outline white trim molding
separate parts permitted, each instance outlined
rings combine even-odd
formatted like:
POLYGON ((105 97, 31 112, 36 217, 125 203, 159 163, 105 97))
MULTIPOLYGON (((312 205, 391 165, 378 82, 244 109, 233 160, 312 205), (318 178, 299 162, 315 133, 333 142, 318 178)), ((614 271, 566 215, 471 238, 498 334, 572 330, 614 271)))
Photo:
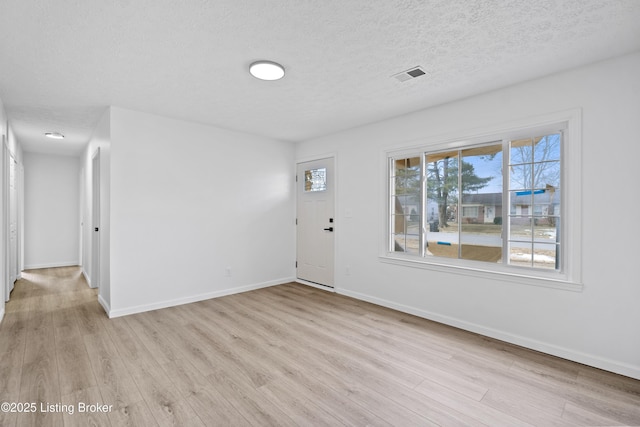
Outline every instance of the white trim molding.
POLYGON ((201 294, 143 305, 135 306, 112 310, 105 301, 101 301, 101 304, 106 311, 109 318, 113 318, 160 309, 211 299, 250 291, 292 282, 296 279, 290 276, 289 278, 282 278, 255 284, 237 287, 201 294))
POLYGON ((78 262, 76 261, 72 261, 70 262, 47 263, 41 264, 25 265, 24 270, 42 269, 47 268, 70 267, 75 266, 79 266, 78 262))
POLYGON ((107 317, 111 317, 110 314, 111 311, 110 306, 106 300, 101 296, 103 295, 98 295, 98 301, 105 311, 105 313, 109 316, 107 317))
POLYGON ((335 288, 333 287, 322 285, 302 279, 296 277, 295 282, 301 284, 315 288, 323 290, 330 292, 335 292, 335 288))

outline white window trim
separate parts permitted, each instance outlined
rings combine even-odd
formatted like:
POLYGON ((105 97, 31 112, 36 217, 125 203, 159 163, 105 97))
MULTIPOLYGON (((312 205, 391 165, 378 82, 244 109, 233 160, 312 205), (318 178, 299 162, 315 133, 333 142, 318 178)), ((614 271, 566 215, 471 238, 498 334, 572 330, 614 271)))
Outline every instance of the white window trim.
POLYGON ((582 241, 582 110, 572 109, 485 127, 456 134, 442 135, 411 141, 383 149, 380 159, 381 193, 380 208, 381 218, 379 256, 381 262, 403 266, 492 279, 580 292, 583 288, 581 255, 582 241), (558 131, 557 124, 564 124, 564 140, 561 157, 562 167, 562 204, 563 208, 562 247, 562 272, 539 270, 466 260, 408 255, 390 251, 389 240, 390 233, 389 198, 389 159, 404 156, 422 155, 426 152, 461 148, 483 142, 524 137, 530 137, 532 132, 558 131))

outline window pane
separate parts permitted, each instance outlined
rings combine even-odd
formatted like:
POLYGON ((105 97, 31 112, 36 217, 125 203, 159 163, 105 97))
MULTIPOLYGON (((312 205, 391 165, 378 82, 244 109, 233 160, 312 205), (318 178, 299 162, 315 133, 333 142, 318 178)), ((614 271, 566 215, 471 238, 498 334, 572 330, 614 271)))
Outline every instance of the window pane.
POLYGON ((533 195, 531 190, 520 190, 518 191, 514 191, 510 193, 510 214, 516 216, 529 215, 533 214, 533 195))
POLYGON ((516 190, 531 189, 532 185, 532 167, 531 163, 526 165, 510 166, 510 175, 509 184, 511 190, 516 190))
MULTIPOLYGON (((432 240, 427 242, 427 248, 426 252, 427 256, 434 256, 448 258, 459 258, 458 253, 459 247, 460 246, 456 243, 459 235, 451 233, 447 233, 445 240, 432 240)), ((437 239, 432 234, 431 238, 437 239)))
POLYGON ((518 266, 527 267, 532 267, 533 263, 533 257, 531 245, 530 243, 514 242, 509 242, 509 264, 518 266))
POLYGON ((419 222, 411 218, 411 215, 401 214, 392 215, 393 232, 394 246, 393 251, 400 252, 405 252, 415 254, 420 254, 419 222))
POLYGON ((515 140, 510 142, 510 163, 511 165, 527 163, 531 163, 533 159, 533 140, 530 138, 528 139, 515 140))
POLYGON ((532 232, 533 228, 532 223, 532 217, 528 216, 512 216, 510 219, 510 240, 531 241, 533 236, 532 232))
POLYGON ((560 221, 561 155, 561 133, 554 133, 525 140, 511 141, 511 155, 509 172, 510 194, 509 263, 515 265, 527 265, 534 268, 559 269, 558 250, 560 221), (521 164, 528 161, 530 164, 521 164), (530 141, 530 147, 526 141, 530 141))
POLYGON ((392 251, 420 254, 421 197, 420 156, 400 159, 394 159, 391 164, 391 204, 393 213, 391 219, 392 251))
POLYGON ((559 218, 555 217, 546 216, 542 217, 534 217, 534 230, 533 234, 536 242, 556 242, 557 237, 559 237, 557 234, 557 226, 559 218))
POLYGON ((458 258, 458 226, 459 222, 458 215, 458 152, 452 151, 450 152, 430 154, 426 156, 425 162, 426 172, 426 190, 427 194, 426 207, 428 222, 425 226, 427 239, 427 255, 458 258))
POLYGON ((538 162, 554 160, 560 160, 560 148, 561 134, 557 133, 535 138, 534 139, 534 162, 538 162))
POLYGON ((462 199, 461 204, 462 214, 460 219, 461 235, 461 258, 489 262, 499 262, 502 258, 502 144, 471 148, 462 151, 461 171, 462 199))
POLYGON ((397 159, 394 162, 394 168, 395 174, 403 176, 409 173, 419 174, 420 170, 420 157, 413 157, 409 158, 397 159))
POLYGON ((540 268, 551 269, 555 269, 557 261, 556 253, 557 249, 557 245, 551 244, 535 243, 534 246, 533 263, 533 267, 540 268))
POLYGON ((457 223, 458 180, 458 156, 457 152, 450 152, 426 156, 427 192, 427 200, 433 202, 437 206, 438 218, 440 228, 445 228, 449 226, 449 223, 457 223))
POLYGON ((558 188, 560 185, 560 161, 549 161, 547 162, 533 163, 533 174, 534 176, 533 189, 541 189, 558 188))

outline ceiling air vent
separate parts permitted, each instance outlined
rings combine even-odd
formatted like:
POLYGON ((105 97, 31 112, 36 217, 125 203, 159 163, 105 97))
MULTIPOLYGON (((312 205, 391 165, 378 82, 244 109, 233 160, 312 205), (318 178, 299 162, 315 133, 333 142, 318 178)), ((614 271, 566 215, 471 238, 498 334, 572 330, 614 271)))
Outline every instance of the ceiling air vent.
POLYGON ((404 82, 421 76, 426 74, 426 72, 419 66, 412 68, 396 74, 392 76, 394 78, 401 82, 404 82))

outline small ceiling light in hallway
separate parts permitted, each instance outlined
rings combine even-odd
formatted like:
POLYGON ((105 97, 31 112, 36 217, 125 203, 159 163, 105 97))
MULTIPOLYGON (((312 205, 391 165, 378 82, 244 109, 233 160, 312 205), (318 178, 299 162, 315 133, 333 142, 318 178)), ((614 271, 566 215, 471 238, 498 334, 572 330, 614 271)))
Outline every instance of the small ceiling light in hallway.
POLYGON ((255 77, 262 80, 278 80, 284 77, 285 71, 283 66, 277 63, 271 61, 261 60, 262 61, 257 61, 251 64, 249 68, 250 73, 255 77))

